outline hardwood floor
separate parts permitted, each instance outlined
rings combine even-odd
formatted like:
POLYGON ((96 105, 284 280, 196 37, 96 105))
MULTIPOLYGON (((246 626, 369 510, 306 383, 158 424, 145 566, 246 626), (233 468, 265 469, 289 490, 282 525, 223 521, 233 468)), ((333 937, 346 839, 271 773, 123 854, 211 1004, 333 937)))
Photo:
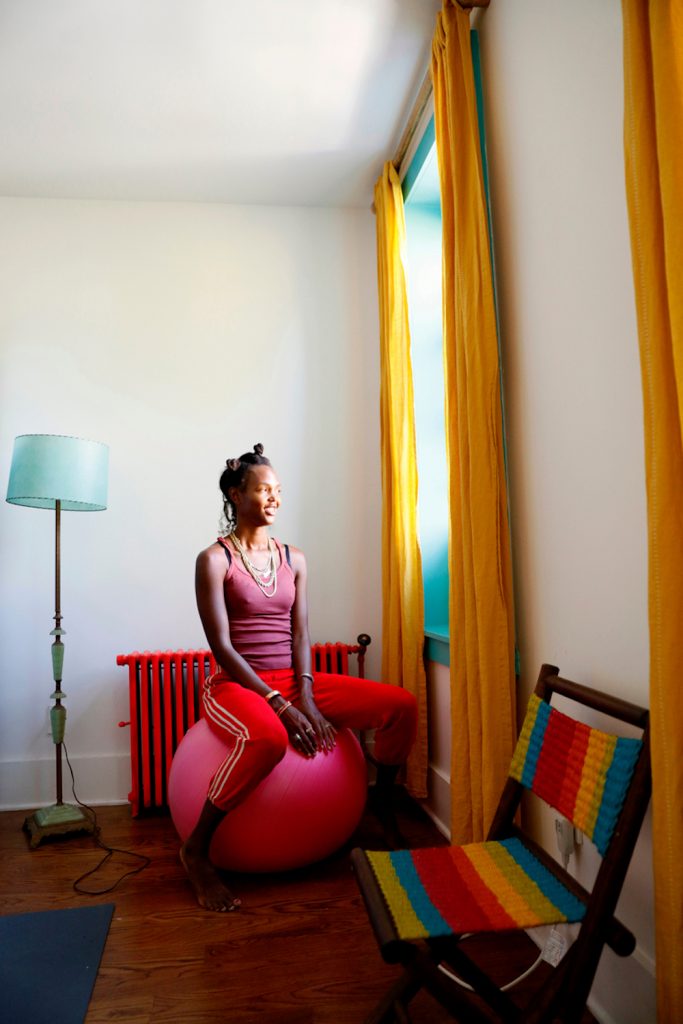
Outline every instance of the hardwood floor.
MULTIPOLYGON (((381 847, 373 820, 367 815, 347 848, 321 864, 283 875, 235 876, 233 886, 244 902, 239 912, 223 915, 204 912, 196 906, 178 859, 178 840, 169 817, 131 818, 128 806, 98 808, 103 841, 112 846, 145 854, 152 862, 142 873, 125 879, 114 893, 90 897, 73 892, 72 881, 98 863, 101 853, 87 836, 46 843, 31 852, 22 825, 26 812, 0 813, 0 846, 3 868, 0 884, 0 904, 3 915, 113 901, 115 909, 86 1023, 124 1022, 133 1024, 359 1024, 400 972, 381 961, 348 861, 350 845, 381 847)), ((401 805, 400 823, 411 846, 436 845, 444 841, 423 812, 407 798, 401 805)), ((505 977, 515 977, 535 958, 537 950, 530 940, 505 944, 496 962, 505 977)), ((420 993, 410 1008, 414 1024, 438 1024, 452 1019, 428 994, 420 993)), ((105 889, 131 866, 131 859, 119 853, 88 883, 94 888, 105 889)))

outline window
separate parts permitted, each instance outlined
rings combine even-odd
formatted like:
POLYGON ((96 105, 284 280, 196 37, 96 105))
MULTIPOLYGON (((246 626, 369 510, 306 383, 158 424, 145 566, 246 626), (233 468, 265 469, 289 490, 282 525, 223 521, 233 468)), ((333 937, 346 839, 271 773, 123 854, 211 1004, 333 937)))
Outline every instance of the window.
POLYGON ((428 660, 448 661, 448 490, 445 447, 441 285, 441 259, 442 237, 438 171, 434 138, 434 120, 431 116, 403 181, 407 249, 406 254, 408 303, 410 320, 418 471, 419 477, 418 522, 424 581, 425 634, 428 660))

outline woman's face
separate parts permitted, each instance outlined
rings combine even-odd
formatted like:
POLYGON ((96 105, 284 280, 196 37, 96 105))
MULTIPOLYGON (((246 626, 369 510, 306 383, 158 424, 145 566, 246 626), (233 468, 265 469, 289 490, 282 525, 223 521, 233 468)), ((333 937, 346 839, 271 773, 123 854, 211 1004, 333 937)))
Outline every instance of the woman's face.
POLYGON ((281 502, 281 488, 280 483, 272 467, 265 465, 251 466, 247 473, 241 488, 231 488, 230 497, 236 510, 238 521, 260 526, 271 525, 274 521, 281 502))

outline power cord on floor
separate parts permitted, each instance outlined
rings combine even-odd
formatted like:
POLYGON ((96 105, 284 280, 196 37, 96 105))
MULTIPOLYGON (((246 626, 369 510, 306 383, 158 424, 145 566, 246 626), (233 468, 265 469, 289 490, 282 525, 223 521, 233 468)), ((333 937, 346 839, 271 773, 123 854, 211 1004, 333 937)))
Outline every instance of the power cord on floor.
MULTIPOLYGON (((504 992, 514 987, 531 974, 540 964, 543 959, 544 950, 541 950, 540 954, 534 962, 521 974, 504 985, 500 986, 500 991, 504 992)), ((452 970, 443 963, 437 964, 438 970, 460 986, 471 991, 475 991, 473 987, 455 974, 452 970)), ((460 936, 461 940, 468 938, 472 933, 460 936)))
POLYGON ((151 864, 151 859, 145 855, 139 854, 132 851, 111 847, 101 840, 101 828, 98 823, 96 811, 91 807, 80 800, 76 794, 74 773, 67 751, 66 744, 62 743, 72 782, 72 791, 75 802, 85 811, 94 828, 93 837, 96 846, 105 851, 105 855, 95 867, 77 878, 72 884, 73 890, 79 893, 92 896, 107 894, 115 890, 125 878, 139 873, 151 864), (127 871, 112 885, 106 888, 97 890, 89 890, 81 887, 80 884, 83 880, 99 871, 116 852, 134 858, 144 862, 139 866, 127 871))

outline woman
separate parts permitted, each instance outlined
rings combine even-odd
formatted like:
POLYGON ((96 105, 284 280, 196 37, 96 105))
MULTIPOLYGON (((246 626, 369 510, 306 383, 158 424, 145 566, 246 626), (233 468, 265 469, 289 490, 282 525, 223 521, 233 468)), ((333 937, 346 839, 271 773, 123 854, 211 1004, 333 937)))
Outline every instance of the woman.
POLYGON ((379 764, 373 802, 380 819, 390 823, 390 794, 399 769, 414 742, 417 716, 415 699, 404 689, 347 676, 312 673, 306 590, 306 563, 303 553, 270 538, 269 533, 281 501, 280 483, 259 443, 252 452, 228 461, 220 479, 228 533, 199 554, 196 565, 196 595, 200 617, 219 670, 204 682, 203 711, 210 728, 229 740, 230 752, 213 777, 197 826, 181 848, 181 859, 201 907, 221 912, 234 910, 241 902, 231 893, 208 858, 211 839, 222 818, 248 795, 284 756, 288 741, 303 756, 315 757, 334 748, 336 727, 375 728, 375 754, 379 764))

